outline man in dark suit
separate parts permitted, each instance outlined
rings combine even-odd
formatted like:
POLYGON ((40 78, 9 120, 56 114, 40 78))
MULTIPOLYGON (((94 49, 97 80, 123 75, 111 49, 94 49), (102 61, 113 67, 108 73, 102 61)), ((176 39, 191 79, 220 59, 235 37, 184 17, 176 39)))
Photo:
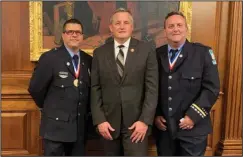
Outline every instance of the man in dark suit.
POLYGON ((216 61, 211 48, 198 43, 192 43, 186 40, 187 30, 186 20, 183 14, 179 12, 171 12, 166 16, 164 24, 164 30, 167 38, 168 44, 157 49, 157 56, 159 68, 159 95, 155 123, 156 127, 154 132, 157 146, 157 151, 159 156, 169 156, 178 155, 187 156, 191 155, 195 156, 204 155, 207 143, 207 136, 212 130, 210 118, 210 111, 218 96, 219 92, 219 78, 216 61))
POLYGON ((133 29, 133 19, 129 11, 122 8, 120 8, 112 15, 109 28, 112 33, 114 40, 108 42, 94 51, 91 76, 91 110, 94 124, 97 128, 98 131, 103 138, 104 146, 105 155, 147 155, 148 147, 148 136, 152 125, 157 103, 158 89, 158 71, 156 55, 149 44, 135 39, 131 37, 133 29))
POLYGON ((44 155, 48 156, 61 155, 66 155, 70 156, 72 155, 79 156, 84 155, 84 151, 85 139, 87 131, 87 126, 86 122, 90 108, 89 98, 90 94, 90 73, 92 57, 79 49, 81 43, 83 39, 82 25, 77 19, 71 19, 66 21, 63 27, 62 40, 63 38, 64 43, 61 47, 53 49, 45 53, 41 56, 30 81, 29 89, 28 89, 36 104, 41 110, 42 115, 41 118, 40 134, 43 138, 44 150, 44 155))

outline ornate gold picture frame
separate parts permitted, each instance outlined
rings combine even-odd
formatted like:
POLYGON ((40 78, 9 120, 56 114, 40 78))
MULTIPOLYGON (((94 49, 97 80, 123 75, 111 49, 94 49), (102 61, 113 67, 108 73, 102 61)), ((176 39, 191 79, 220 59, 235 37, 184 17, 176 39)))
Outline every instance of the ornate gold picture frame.
MULTIPOLYGON (((49 48, 44 48, 43 45, 43 2, 41 1, 33 1, 29 2, 29 16, 30 36, 30 61, 38 61, 39 58, 42 53, 49 50, 49 48)), ((187 37, 190 41, 191 37, 191 31, 192 11, 192 2, 180 2, 179 5, 179 9, 186 17, 188 25, 188 37, 187 37)), ((82 49, 86 52, 90 54, 92 54, 93 48, 88 48, 90 49, 82 49)), ((70 6, 69 9, 72 7, 72 2, 67 2, 69 1, 65 2, 70 6)), ((71 15, 67 15, 70 16, 71 18, 71 15)))

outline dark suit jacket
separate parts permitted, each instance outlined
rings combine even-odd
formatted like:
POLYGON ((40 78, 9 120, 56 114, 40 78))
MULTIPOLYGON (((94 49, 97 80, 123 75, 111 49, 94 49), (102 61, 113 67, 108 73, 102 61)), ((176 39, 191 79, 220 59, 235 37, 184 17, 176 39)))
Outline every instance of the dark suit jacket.
POLYGON ((92 65, 91 80, 91 109, 94 125, 97 125, 103 122, 108 121, 115 130, 112 134, 113 138, 118 137, 120 133, 121 123, 121 119, 122 117, 126 128, 130 127, 135 122, 139 120, 149 125, 152 125, 157 104, 158 88, 158 67, 156 58, 156 54, 148 43, 142 42, 132 38, 131 39, 125 64, 124 76, 120 78, 115 60, 114 41, 109 42, 95 50, 94 53, 92 65))
POLYGON ((87 130, 85 129, 87 128, 85 123, 90 109, 89 97, 90 95, 90 73, 92 57, 80 50, 80 57, 81 61, 80 67, 79 84, 78 88, 74 86, 73 82, 75 78, 73 66, 71 57, 64 45, 59 48, 55 48, 45 53, 41 56, 30 81, 29 89, 28 89, 36 104, 40 108, 42 108, 41 124, 40 129, 40 135, 47 139, 55 141, 68 142, 73 142, 80 138, 84 138, 84 134, 87 130))
POLYGON ((210 56, 210 50, 211 48, 198 43, 191 43, 186 41, 178 58, 172 70, 169 70, 168 53, 168 47, 169 46, 165 45, 157 49, 157 56, 159 68, 159 95, 158 104, 157 108, 156 115, 164 116, 167 121, 168 130, 171 132, 173 137, 188 136, 197 136, 206 135, 212 131, 211 123, 209 114, 211 109, 213 105, 217 99, 219 92, 219 76, 216 63, 212 56, 210 56), (189 130, 183 130, 178 128, 179 120, 185 116, 186 114, 193 120, 195 124, 193 129, 189 130))

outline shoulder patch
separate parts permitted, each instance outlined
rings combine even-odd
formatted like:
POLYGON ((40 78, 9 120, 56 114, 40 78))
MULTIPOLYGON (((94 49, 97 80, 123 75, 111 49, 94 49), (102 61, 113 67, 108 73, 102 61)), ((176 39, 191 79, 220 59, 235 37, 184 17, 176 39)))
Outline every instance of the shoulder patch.
POLYGON ((209 49, 209 53, 212 59, 212 62, 215 66, 217 64, 216 61, 214 54, 212 49, 209 49))

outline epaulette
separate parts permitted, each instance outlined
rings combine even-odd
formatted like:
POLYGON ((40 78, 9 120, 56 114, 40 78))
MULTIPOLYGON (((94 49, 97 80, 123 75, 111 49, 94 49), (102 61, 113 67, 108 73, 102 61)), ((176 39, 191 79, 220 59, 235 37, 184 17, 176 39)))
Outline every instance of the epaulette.
POLYGON ((207 46, 197 42, 193 42, 194 45, 204 47, 211 49, 211 47, 207 46))

